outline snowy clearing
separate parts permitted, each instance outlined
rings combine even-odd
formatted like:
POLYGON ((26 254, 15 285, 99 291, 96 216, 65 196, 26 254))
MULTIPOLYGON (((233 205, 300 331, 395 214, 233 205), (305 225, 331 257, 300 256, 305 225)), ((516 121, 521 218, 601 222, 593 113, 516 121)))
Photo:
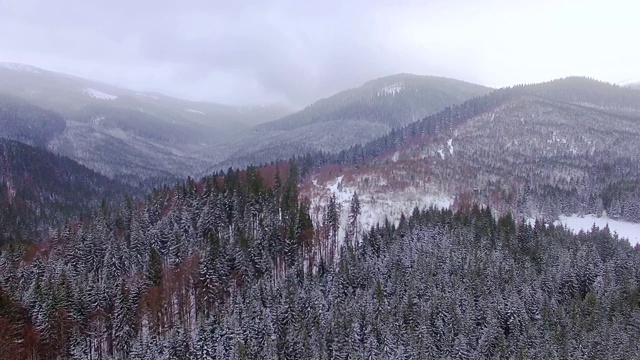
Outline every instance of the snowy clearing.
POLYGON ((83 90, 83 94, 84 93, 95 99, 102 100, 114 100, 118 98, 118 96, 113 95, 94 89, 91 88, 87 88, 83 90))
POLYGON ((585 231, 589 231, 594 224, 601 229, 608 225, 610 230, 617 233, 619 237, 628 239, 631 245, 635 245, 640 243, 640 224, 618 220, 607 218, 609 217, 598 217, 592 214, 581 216, 575 214, 570 216, 560 216, 560 219, 555 224, 561 224, 574 232, 585 231))
POLYGON ((205 113, 204 112, 192 109, 188 109, 185 111, 192 113, 200 114, 201 115, 205 115, 205 113))
POLYGON ((339 242, 343 241, 348 220, 350 205, 353 195, 357 191, 361 207, 361 213, 358 219, 358 226, 361 231, 367 231, 378 223, 382 224, 386 219, 397 225, 402 214, 410 216, 414 208, 423 209, 431 207, 447 209, 453 205, 453 198, 445 194, 440 194, 436 192, 427 192, 411 187, 382 192, 369 190, 346 184, 343 176, 339 176, 322 186, 316 179, 311 180, 314 187, 312 198, 312 219, 317 227, 322 221, 322 208, 328 204, 330 195, 335 195, 336 201, 340 206, 340 226, 338 234, 339 242))

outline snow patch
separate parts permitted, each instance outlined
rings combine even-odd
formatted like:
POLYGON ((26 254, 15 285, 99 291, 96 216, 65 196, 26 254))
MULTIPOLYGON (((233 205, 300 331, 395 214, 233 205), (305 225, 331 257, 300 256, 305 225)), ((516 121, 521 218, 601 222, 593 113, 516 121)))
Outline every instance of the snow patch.
POLYGON ((87 88, 83 90, 83 94, 84 93, 95 99, 102 100, 114 100, 118 98, 118 96, 113 95, 94 89, 91 88, 87 88))
POLYGON ((335 183, 326 187, 332 194, 336 196, 337 203, 349 203, 353 196, 353 191, 349 190, 347 187, 343 186, 342 181, 345 176, 340 176, 336 178, 335 183))
POLYGON ((106 118, 103 116, 97 116, 92 118, 92 123, 95 125, 99 125, 101 121, 105 120, 106 118))
POLYGON ((187 112, 194 113, 202 115, 206 115, 205 114, 204 112, 192 109, 186 109, 187 112))
POLYGON ((447 142, 447 143, 449 150, 450 155, 453 155, 454 149, 452 145, 452 143, 453 139, 449 139, 447 142))
POLYGON ((601 217, 598 217, 592 214, 581 216, 576 214, 569 216, 560 216, 559 219, 554 224, 558 225, 561 224, 574 232, 589 231, 594 225, 601 229, 608 226, 611 231, 617 233, 619 237, 628 239, 631 245, 636 245, 640 243, 640 224, 619 220, 612 219, 605 216, 601 217))
POLYGON ((389 95, 394 96, 402 90, 403 88, 402 84, 392 84, 394 85, 387 86, 378 91, 377 96, 389 95))
POLYGON ((439 154, 443 160, 445 159, 445 155, 444 154, 443 149, 439 149, 438 152, 439 154))
POLYGON ((6 184, 7 190, 9 203, 12 204, 16 194, 16 190, 13 185, 12 181, 9 179, 6 180, 6 184))
POLYGON ((137 92, 136 95, 143 97, 149 98, 157 100, 159 99, 159 97, 155 95, 142 93, 141 92, 137 92))
POLYGON ((399 159, 399 153, 397 150, 392 157, 392 159, 390 159, 394 162, 397 162, 399 159))
MULTIPOLYGON (((324 186, 318 185, 317 178, 311 181, 314 186, 312 202, 312 218, 316 227, 322 223, 323 209, 329 202, 329 196, 335 196, 336 201, 340 208, 340 225, 338 233, 338 239, 341 243, 345 238, 349 215, 351 201, 355 192, 357 191, 362 212, 358 218, 358 225, 359 233, 366 231, 377 224, 382 224, 386 219, 397 225, 402 214, 408 217, 416 207, 421 210, 432 207, 440 209, 449 209, 453 203, 453 198, 444 194, 440 194, 434 190, 418 189, 414 187, 409 187, 404 189, 381 191, 363 188, 353 185, 348 185, 344 180, 344 176, 338 176, 324 186)), ((377 186, 381 186, 382 181, 376 180, 377 186)))

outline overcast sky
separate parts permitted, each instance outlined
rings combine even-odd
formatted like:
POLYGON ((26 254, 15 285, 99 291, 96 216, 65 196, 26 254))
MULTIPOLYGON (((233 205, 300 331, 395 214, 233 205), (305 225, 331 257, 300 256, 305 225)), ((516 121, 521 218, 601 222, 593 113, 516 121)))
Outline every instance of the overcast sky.
POLYGON ((0 0, 0 61, 19 62, 108 82, 139 90, 152 90, 186 98, 232 104, 287 103, 294 106, 303 106, 317 99, 377 77, 402 72, 451 77, 495 87, 543 81, 570 75, 584 75, 611 82, 640 79, 640 47, 637 42, 640 31, 640 7, 636 1, 491 1, 469 0, 430 1, 328 0, 201 0, 0 0))

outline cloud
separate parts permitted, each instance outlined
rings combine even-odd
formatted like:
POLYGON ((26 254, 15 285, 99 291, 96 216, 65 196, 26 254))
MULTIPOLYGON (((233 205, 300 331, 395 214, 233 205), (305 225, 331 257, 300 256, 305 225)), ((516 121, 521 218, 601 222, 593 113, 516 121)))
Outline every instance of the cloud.
POLYGON ((416 1, 336 1, 254 0, 240 1, 140 0, 136 1, 58 0, 0 0, 0 34, 12 34, 0 37, 0 59, 22 62, 110 82, 137 89, 158 91, 182 97, 236 104, 278 102, 301 106, 345 88, 357 86, 373 78, 400 72, 409 72, 453 77, 494 86, 541 81, 568 75, 587 75, 610 81, 619 81, 640 76, 640 54, 630 39, 640 28, 634 16, 640 8, 632 2, 545 1, 532 2, 455 0, 446 2, 416 1))

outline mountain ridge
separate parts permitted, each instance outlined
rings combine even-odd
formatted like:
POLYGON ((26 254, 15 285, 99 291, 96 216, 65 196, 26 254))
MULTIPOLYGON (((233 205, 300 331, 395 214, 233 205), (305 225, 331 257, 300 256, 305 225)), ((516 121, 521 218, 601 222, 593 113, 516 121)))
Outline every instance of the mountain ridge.
MULTIPOLYGON (((401 128, 362 146, 357 146, 337 154, 318 154, 302 161, 315 164, 326 164, 322 168, 310 171, 301 191, 321 209, 334 195, 342 201, 342 221, 346 223, 348 204, 354 193, 358 193, 362 207, 375 216, 361 225, 369 226, 383 221, 385 216, 396 221, 415 207, 444 206, 458 209, 475 203, 490 206, 498 213, 510 212, 523 217, 541 217, 552 221, 561 215, 581 214, 606 212, 615 219, 640 222, 640 213, 634 203, 640 199, 640 191, 636 180, 640 173, 640 169, 634 165, 640 158, 640 92, 585 78, 570 77, 541 84, 523 85, 497 90, 483 97, 473 99, 401 128), (592 101, 600 93, 621 95, 604 107, 602 102, 592 101)), ((314 222, 322 222, 321 210, 314 222)))
POLYGON ((237 144, 227 143, 228 152, 224 159, 211 168, 210 171, 285 159, 302 153, 320 151, 337 152, 357 144, 363 144, 387 133, 393 129, 423 118, 427 115, 438 112, 448 106, 458 104, 468 99, 491 91, 487 87, 449 78, 408 74, 398 74, 368 81, 359 87, 344 90, 326 98, 317 101, 300 111, 271 122, 258 125, 241 135, 244 139, 237 144))
POLYGON ((263 121, 275 119, 290 111, 279 106, 252 106, 236 107, 204 102, 187 101, 164 95, 145 93, 70 75, 58 73, 23 64, 4 64, 0 69, 0 94, 56 114, 64 120, 65 126, 62 133, 49 140, 49 144, 38 144, 72 158, 89 167, 111 177, 118 176, 128 178, 153 178, 189 174, 193 174, 206 166, 209 160, 191 152, 231 137, 240 131, 263 121), (121 158, 120 162, 113 162, 113 151, 121 158))
POLYGON ((0 137, 0 203, 3 207, 0 211, 0 243, 12 239, 18 239, 36 242, 48 236, 48 229, 57 227, 71 218, 90 213, 103 203, 108 204, 118 201, 126 195, 134 196, 139 194, 139 189, 112 180, 68 158, 13 140, 0 137))

